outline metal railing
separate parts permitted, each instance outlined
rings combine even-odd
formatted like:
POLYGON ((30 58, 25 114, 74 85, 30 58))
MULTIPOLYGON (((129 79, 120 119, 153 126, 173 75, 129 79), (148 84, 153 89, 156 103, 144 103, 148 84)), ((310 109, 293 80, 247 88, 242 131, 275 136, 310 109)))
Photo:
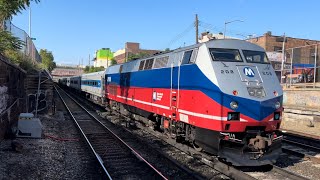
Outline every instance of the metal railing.
POLYGON ((22 47, 21 52, 32 59, 32 60, 37 62, 41 62, 41 58, 32 40, 27 33, 23 30, 17 27, 10 22, 12 21, 5 21, 2 28, 7 31, 11 32, 13 36, 18 37, 22 42, 23 40, 24 44, 22 47))
POLYGON ((285 56, 284 61, 281 66, 282 74, 281 81, 284 86, 288 88, 320 88, 320 67, 319 58, 320 44, 311 44, 313 45, 308 45, 290 48, 285 50, 285 56))

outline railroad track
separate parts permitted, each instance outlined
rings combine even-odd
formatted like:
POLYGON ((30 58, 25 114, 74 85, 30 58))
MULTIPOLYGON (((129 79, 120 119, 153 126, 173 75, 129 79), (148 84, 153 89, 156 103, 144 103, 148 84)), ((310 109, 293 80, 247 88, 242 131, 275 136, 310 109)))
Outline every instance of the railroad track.
MULTIPOLYGON (((265 172, 265 168, 255 168, 251 169, 251 172, 247 172, 228 165, 218 160, 216 157, 208 155, 204 153, 199 152, 188 146, 183 144, 177 143, 174 139, 169 139, 164 135, 155 131, 149 129, 138 123, 138 128, 143 129, 148 133, 155 137, 156 137, 169 144, 181 151, 191 156, 196 157, 197 160, 218 171, 233 179, 290 179, 295 179, 297 180, 306 179, 305 177, 301 176, 289 171, 276 166, 269 166, 269 170, 265 172)), ((118 113, 117 112, 117 116, 122 116, 127 119, 128 118, 118 113)))
MULTIPOLYGON (((143 139, 147 138, 151 138, 163 141, 173 147, 180 151, 193 157, 195 157, 195 160, 200 162, 218 171, 228 177, 232 179, 247 180, 252 180, 256 179, 247 174, 235 168, 224 163, 219 161, 218 159, 211 156, 200 153, 191 147, 190 146, 179 143, 172 139, 168 139, 167 136, 164 135, 156 131, 150 130, 149 127, 146 127, 142 124, 138 122, 137 121, 135 125, 139 128, 139 129, 144 130, 143 139)), ((85 100, 71 93, 73 97, 86 104, 90 107, 90 109, 96 108, 96 104, 93 105, 91 101, 85 100)), ((114 111, 112 111, 113 116, 116 118, 130 119, 130 118, 123 115, 118 112, 114 111)), ((171 151, 169 152, 172 154, 178 154, 171 151)), ((172 160, 171 156, 166 158, 172 160)), ((166 155, 162 152, 161 154, 165 156, 166 155)), ((193 177, 199 179, 198 176, 193 177)), ((180 162, 174 162, 177 164, 180 162)), ((196 174, 195 172, 192 173, 196 174)), ((165 150, 168 151, 168 149, 165 150)))
POLYGON ((92 113, 86 109, 60 88, 55 87, 56 90, 67 110, 79 129, 82 135, 100 164, 106 175, 110 179, 168 179, 160 173, 161 172, 154 167, 132 148, 121 139, 108 128, 92 115, 92 113))
POLYGON ((261 167, 257 168, 255 167, 251 169, 251 172, 248 172, 246 173, 253 177, 260 180, 268 179, 281 180, 308 180, 307 178, 299 175, 292 172, 279 167, 274 165, 270 165, 270 166, 261 167))
POLYGON ((305 134, 297 134, 297 132, 293 132, 292 131, 288 132, 283 132, 284 137, 283 142, 283 152, 291 154, 296 156, 302 158, 313 161, 314 162, 320 164, 320 139, 315 139, 315 136, 310 137, 312 136, 305 134))
MULTIPOLYGON (((153 131, 147 130, 149 134, 150 133, 158 137, 162 137, 161 139, 167 143, 188 154, 192 156, 198 156, 197 160, 219 171, 229 177, 233 179, 247 179, 245 180, 253 179, 257 179, 261 180, 268 179, 275 179, 282 180, 286 179, 291 180, 291 179, 296 180, 307 180, 307 178, 284 169, 279 167, 275 165, 271 165, 264 167, 246 167, 244 168, 240 167, 236 167, 230 166, 218 160, 215 156, 211 156, 205 153, 199 152, 188 146, 183 144, 177 143, 175 140, 166 138, 165 136, 159 133, 153 131)), ((142 125, 138 125, 139 128, 144 128, 142 125)))

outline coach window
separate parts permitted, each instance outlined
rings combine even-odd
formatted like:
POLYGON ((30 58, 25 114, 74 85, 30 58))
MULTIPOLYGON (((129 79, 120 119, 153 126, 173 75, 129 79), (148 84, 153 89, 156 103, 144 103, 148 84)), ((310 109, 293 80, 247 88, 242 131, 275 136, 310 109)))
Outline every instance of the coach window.
POLYGON ((238 49, 226 49, 214 48, 210 48, 209 50, 213 60, 216 61, 232 61, 241 62, 242 60, 238 49))
POLYGON ((188 64, 191 58, 193 50, 189 50, 191 51, 185 51, 184 54, 181 64, 188 64))

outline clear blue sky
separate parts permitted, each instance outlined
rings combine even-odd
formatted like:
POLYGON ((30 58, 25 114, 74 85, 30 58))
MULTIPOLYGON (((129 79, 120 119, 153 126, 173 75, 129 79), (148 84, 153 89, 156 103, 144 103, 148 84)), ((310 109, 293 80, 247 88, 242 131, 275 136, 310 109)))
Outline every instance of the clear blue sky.
MULTIPOLYGON (((93 55, 96 49, 109 48, 113 51, 123 48, 125 42, 139 42, 142 48, 149 49, 164 49, 168 47, 172 49, 182 46, 193 44, 195 40, 194 30, 188 27, 192 24, 197 13, 201 22, 200 32, 208 30, 214 33, 223 32, 224 22, 239 19, 245 22, 235 22, 227 25, 227 35, 242 37, 236 34, 248 35, 252 34, 261 35, 267 31, 271 31, 276 35, 281 35, 285 32, 287 36, 320 40, 320 34, 319 13, 320 1, 316 0, 301 1, 280 0, 208 0, 87 0, 41 0, 40 4, 32 4, 32 36, 36 38, 35 44, 38 50, 43 48, 52 51, 57 63, 69 63, 78 64, 82 58, 87 65, 89 54, 93 55)), ((13 19, 13 23, 28 32, 28 11, 24 11, 13 19)))

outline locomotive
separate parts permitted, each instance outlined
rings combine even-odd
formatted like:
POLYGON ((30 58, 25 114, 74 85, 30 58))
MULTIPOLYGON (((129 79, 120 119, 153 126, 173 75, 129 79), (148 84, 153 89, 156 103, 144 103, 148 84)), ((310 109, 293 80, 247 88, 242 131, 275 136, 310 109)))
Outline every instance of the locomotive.
POLYGON ((282 113, 282 102, 283 92, 273 68, 270 64, 263 48, 254 44, 242 40, 224 39, 217 39, 152 56, 108 67, 104 73, 104 93, 101 98, 104 104, 118 110, 123 114, 132 116, 136 120, 143 121, 156 130, 166 133, 170 137, 180 141, 190 143, 196 150, 205 151, 237 166, 254 166, 274 163, 281 152, 281 143, 282 137, 279 131, 282 113))

